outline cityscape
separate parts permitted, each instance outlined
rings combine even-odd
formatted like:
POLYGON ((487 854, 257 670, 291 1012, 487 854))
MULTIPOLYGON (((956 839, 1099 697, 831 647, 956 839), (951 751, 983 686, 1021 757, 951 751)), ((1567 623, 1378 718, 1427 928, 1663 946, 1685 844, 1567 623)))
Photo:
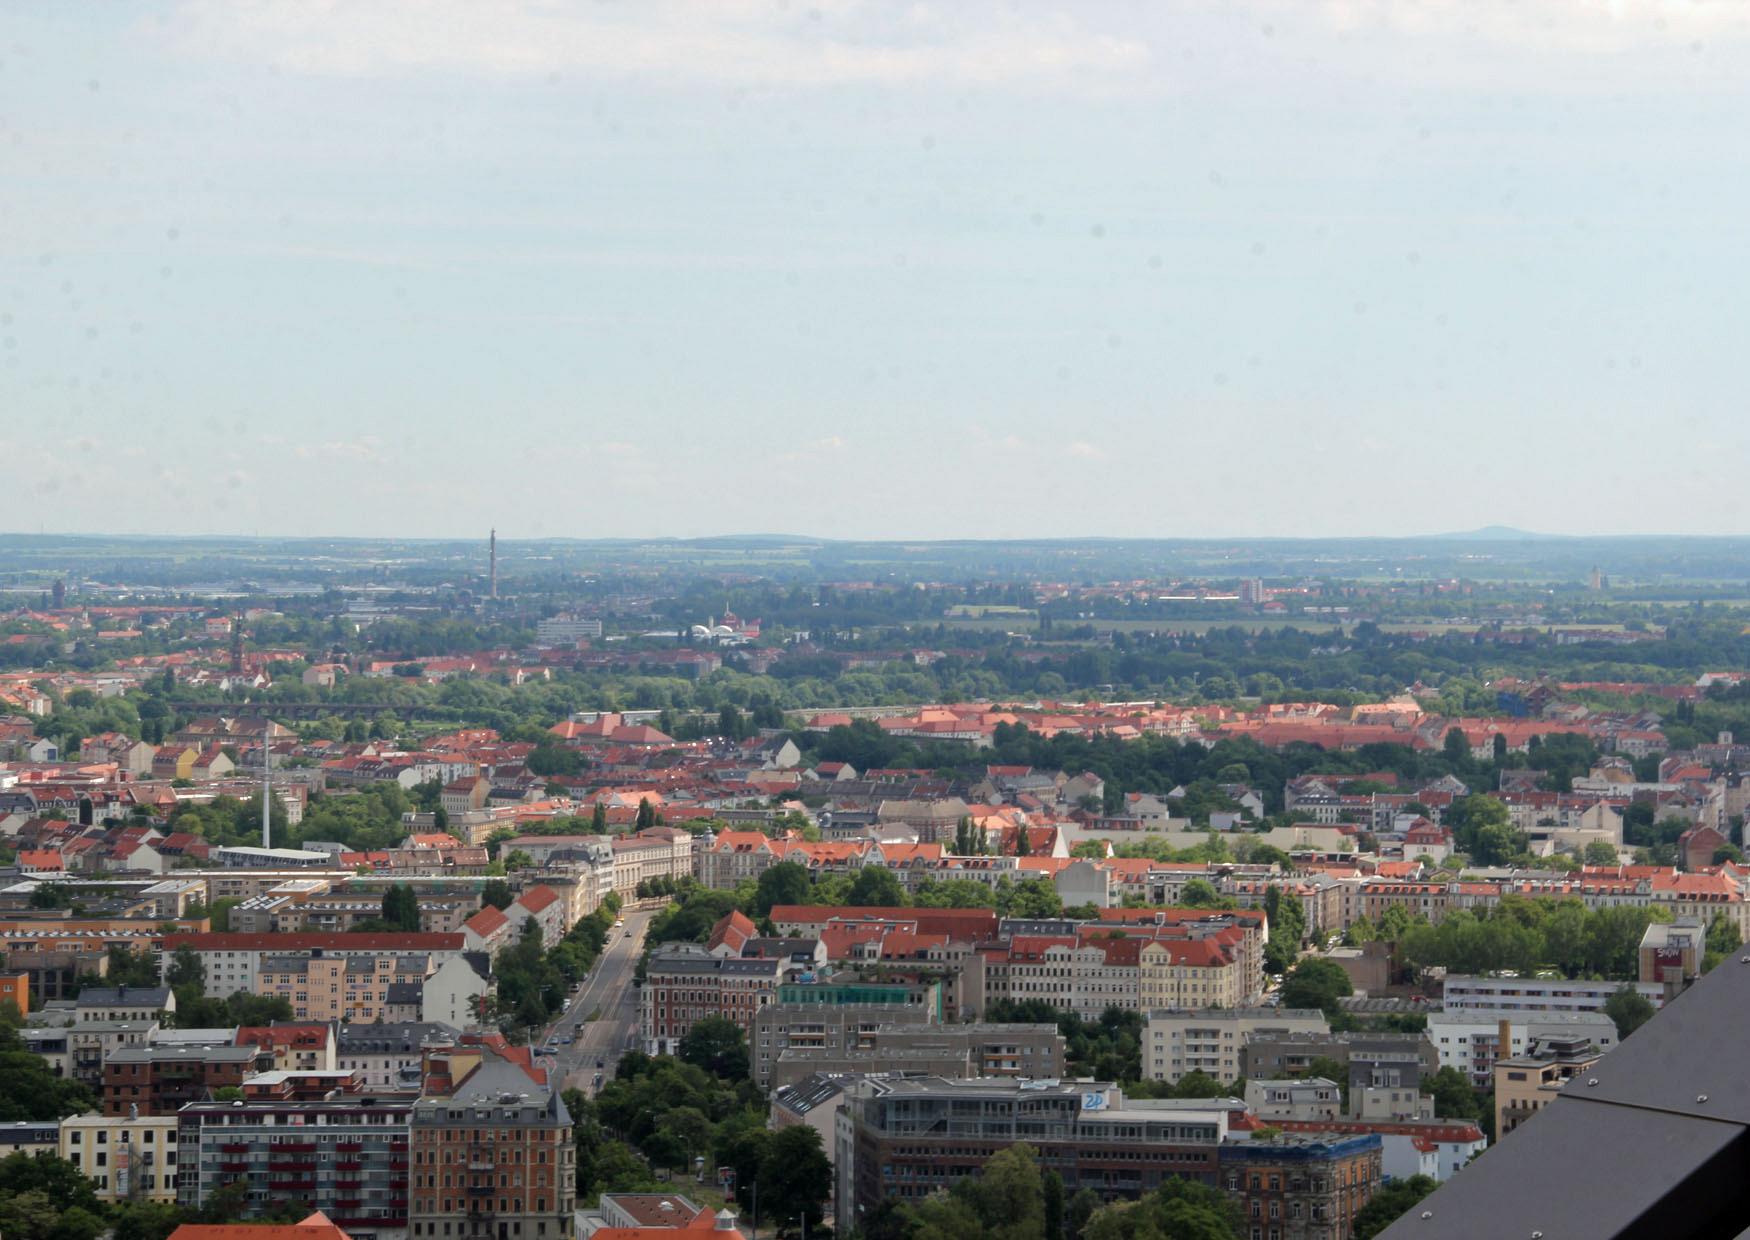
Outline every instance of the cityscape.
POLYGON ((1742 854, 1750 757, 1750 634, 1740 582, 1648 570, 1633 540, 1587 546, 1601 561, 1565 579, 1574 549, 1507 536, 1361 548, 1226 545, 1257 576, 1219 577, 1194 567, 1212 548, 1104 547, 1099 566, 1184 562, 1186 569, 1118 579, 1062 571, 1085 547, 990 544, 970 572, 940 566, 959 549, 864 546, 868 577, 839 577, 840 548, 797 541, 671 547, 664 565, 618 546, 526 544, 491 531, 475 544, 332 544, 144 545, 124 562, 104 540, 9 538, 0 567, 0 859, 7 1218, 56 1203, 55 1234, 143 1234, 259 1222, 363 1237, 641 1237, 697 1229, 887 1236, 999 1234, 1012 1210, 1061 1235, 1372 1236, 1447 1183, 1456 1188, 1537 1139, 1531 1120, 1737 952, 1750 929, 1750 869, 1742 854), (1369 576, 1303 573, 1302 559, 1368 561, 1369 576), (1470 575, 1420 577, 1463 547, 1470 575))
POLYGON ((0 4, 0 772, 0 1240, 1730 1240, 1750 1236, 1750 1098, 1739 1033, 1750 1004, 1750 437, 1742 410, 1750 6, 1732 0, 133 0, 0 4))

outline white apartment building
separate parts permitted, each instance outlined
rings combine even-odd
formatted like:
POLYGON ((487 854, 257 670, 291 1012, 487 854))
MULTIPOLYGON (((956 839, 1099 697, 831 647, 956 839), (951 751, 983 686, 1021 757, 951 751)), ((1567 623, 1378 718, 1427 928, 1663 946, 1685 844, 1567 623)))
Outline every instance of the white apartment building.
POLYGON ((1430 1012, 1425 1036, 1436 1049, 1441 1067, 1451 1067, 1466 1074, 1478 1087, 1491 1084, 1495 1059, 1525 1055, 1534 1041, 1545 1038, 1566 1037, 1587 1039, 1601 1051, 1608 1051, 1617 1044, 1616 1024, 1602 1012, 1530 1013, 1497 1009, 1430 1012), (1509 1025, 1509 1046, 1504 1054, 1500 1047, 1500 1027, 1504 1021, 1509 1025))
POLYGON ((1147 1014, 1142 1051, 1142 1071, 1144 1078, 1172 1082, 1196 1070, 1230 1084, 1241 1076, 1241 1048, 1246 1038, 1255 1034, 1330 1033, 1329 1025, 1323 1013, 1315 1009, 1286 1009, 1271 1007, 1154 1011, 1147 1014))

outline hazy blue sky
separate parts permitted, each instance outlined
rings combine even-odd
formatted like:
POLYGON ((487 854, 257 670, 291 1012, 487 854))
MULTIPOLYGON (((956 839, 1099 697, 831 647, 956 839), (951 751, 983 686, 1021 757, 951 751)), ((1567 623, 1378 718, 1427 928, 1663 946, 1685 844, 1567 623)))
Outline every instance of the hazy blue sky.
POLYGON ((13 503, 0 528, 92 531, 572 536, 792 531, 838 536, 1401 534, 1505 523, 1557 532, 1750 532, 1744 326, 1750 260, 1750 5, 1726 0, 1222 0, 1200 3, 770 0, 356 0, 322 3, 0 1, 0 450, 13 503))

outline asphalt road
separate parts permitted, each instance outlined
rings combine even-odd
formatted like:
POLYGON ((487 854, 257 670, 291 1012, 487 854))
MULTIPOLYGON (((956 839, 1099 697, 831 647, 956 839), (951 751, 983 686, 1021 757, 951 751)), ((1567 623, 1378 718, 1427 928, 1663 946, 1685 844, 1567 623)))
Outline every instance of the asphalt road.
POLYGON ((577 1088, 588 1094, 595 1093, 594 1076, 600 1071, 604 1081, 611 1080, 620 1055, 637 1042, 638 991, 631 985, 652 911, 626 911, 623 929, 612 931, 610 940, 580 991, 550 1029, 542 1045, 554 1047, 555 1055, 541 1057, 563 1078, 563 1088, 577 1088), (559 1043, 566 1036, 575 1040, 569 1045, 559 1043), (587 1019, 593 1012, 600 1012, 596 1020, 587 1019))

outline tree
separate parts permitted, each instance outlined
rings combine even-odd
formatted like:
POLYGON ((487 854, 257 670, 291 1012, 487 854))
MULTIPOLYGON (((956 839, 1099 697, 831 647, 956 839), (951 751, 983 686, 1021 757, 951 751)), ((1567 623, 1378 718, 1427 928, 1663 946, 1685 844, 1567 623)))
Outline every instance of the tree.
POLYGON ((112 1207, 113 1240, 166 1240, 177 1227, 190 1220, 186 1211, 171 1202, 138 1201, 119 1204, 112 1207))
POLYGON ((1443 742, 1443 755, 1454 771, 1468 766, 1471 756, 1471 747, 1465 733, 1461 728, 1454 726, 1446 732, 1443 742))
POLYGON ((694 1023, 679 1044, 678 1057, 682 1062, 696 1065, 721 1080, 734 1081, 747 1079, 749 1066, 749 1054, 745 1037, 740 1027, 725 1017, 709 1016, 694 1023))
POLYGON ((1158 1190, 1134 1203, 1121 1202, 1098 1209, 1081 1232, 1081 1240, 1236 1240, 1239 1234, 1238 1207, 1219 1190, 1183 1177, 1168 1177, 1158 1190))
POLYGON ((1179 903, 1186 907, 1197 908, 1214 908, 1223 906, 1226 902, 1211 883, 1204 879, 1196 878, 1188 881, 1182 886, 1179 903))
POLYGON ((503 879, 490 879, 481 885, 481 907, 489 906, 502 910, 508 907, 514 900, 514 894, 508 883, 503 879))
POLYGON ((658 824, 658 816, 655 808, 647 798, 640 798, 635 823, 636 831, 642 831, 658 824))
POLYGON ((166 980, 173 989, 180 990, 186 987, 194 987, 196 995, 204 993, 204 968, 200 955, 185 945, 177 948, 172 955, 171 963, 166 975, 166 980))
POLYGON ((823 1216, 821 1204, 831 1192, 832 1166, 822 1146, 819 1131, 812 1126, 799 1124, 783 1128, 772 1135, 759 1169, 759 1200, 762 1215, 784 1224, 799 1225, 805 1230, 816 1232, 823 1216))
POLYGON ((1491 866, 1504 864, 1527 849, 1528 844, 1526 835, 1508 824, 1490 823, 1475 829, 1469 853, 1472 862, 1481 866, 1491 866))
POLYGON ((1025 1143, 1017 1143, 988 1158, 980 1175, 962 1180, 956 1186, 964 1185, 963 1195, 990 1236, 1008 1240, 1043 1240, 1045 1227, 1043 1183, 1034 1149, 1025 1143))
POLYGON ((811 887, 809 872, 801 864, 786 861, 770 866, 762 872, 757 882, 754 908, 757 916, 766 917, 774 905, 795 905, 807 902, 811 887))
POLYGON ((1467 1077, 1457 1069, 1444 1066, 1435 1073, 1422 1079, 1422 1089, 1433 1096, 1436 1116, 1443 1119, 1476 1120, 1482 1114, 1476 1091, 1467 1077))
POLYGON ((1726 913, 1716 913, 1709 923, 1705 941, 1704 958, 1702 968, 1704 972, 1709 971, 1728 955, 1738 950, 1741 945, 1741 938, 1736 922, 1726 913))
MULTIPOLYGON (((97 1109, 97 1098, 80 1081, 55 1076, 42 1057, 25 1048, 11 1022, 0 1022, 0 1122, 57 1120, 67 1116, 97 1109)), ((0 1195, 4 1195, 6 1180, 0 1175, 0 1195)), ((0 1160, 0 1168, 7 1166, 10 1160, 0 1160)))
POLYGON ((1619 1041, 1626 1039, 1655 1014, 1655 1007, 1631 986, 1625 985, 1614 992, 1603 1004, 1603 1013, 1610 1017, 1616 1027, 1619 1041))
POLYGON ((1352 1240, 1371 1240, 1438 1187, 1438 1183, 1431 1177, 1419 1174, 1382 1185, 1364 1207, 1356 1213, 1353 1223, 1352 1240))
POLYGON ((96 1212, 101 1209, 93 1184, 72 1162, 48 1154, 36 1155, 19 1151, 0 1160, 0 1198, 31 1192, 41 1193, 59 1210, 78 1208, 96 1212))
POLYGON ((382 902, 382 919, 398 931, 417 932, 422 927, 418 896, 409 884, 398 883, 385 890, 382 902))
POLYGON ((1301 961, 1287 974, 1281 990, 1281 1002, 1284 1008, 1318 1008, 1331 1017, 1341 1011, 1339 1000, 1354 991, 1347 973, 1340 966, 1329 960, 1313 957, 1301 961))
POLYGON ((608 834, 609 826, 605 802, 598 800, 594 805, 591 812, 590 833, 598 835, 608 834))
POLYGON ((69 889, 62 883, 44 883, 38 885, 31 890, 28 903, 32 909, 59 909, 71 907, 71 900, 69 889))
POLYGON ((897 877, 889 870, 881 866, 865 866, 860 869, 852 881, 848 899, 849 905, 867 907, 892 907, 906 904, 905 895, 897 877))
POLYGON ((1618 851, 1615 845, 1603 840, 1594 840, 1587 843, 1582 852, 1581 859, 1586 866, 1615 866, 1618 862, 1618 851))

